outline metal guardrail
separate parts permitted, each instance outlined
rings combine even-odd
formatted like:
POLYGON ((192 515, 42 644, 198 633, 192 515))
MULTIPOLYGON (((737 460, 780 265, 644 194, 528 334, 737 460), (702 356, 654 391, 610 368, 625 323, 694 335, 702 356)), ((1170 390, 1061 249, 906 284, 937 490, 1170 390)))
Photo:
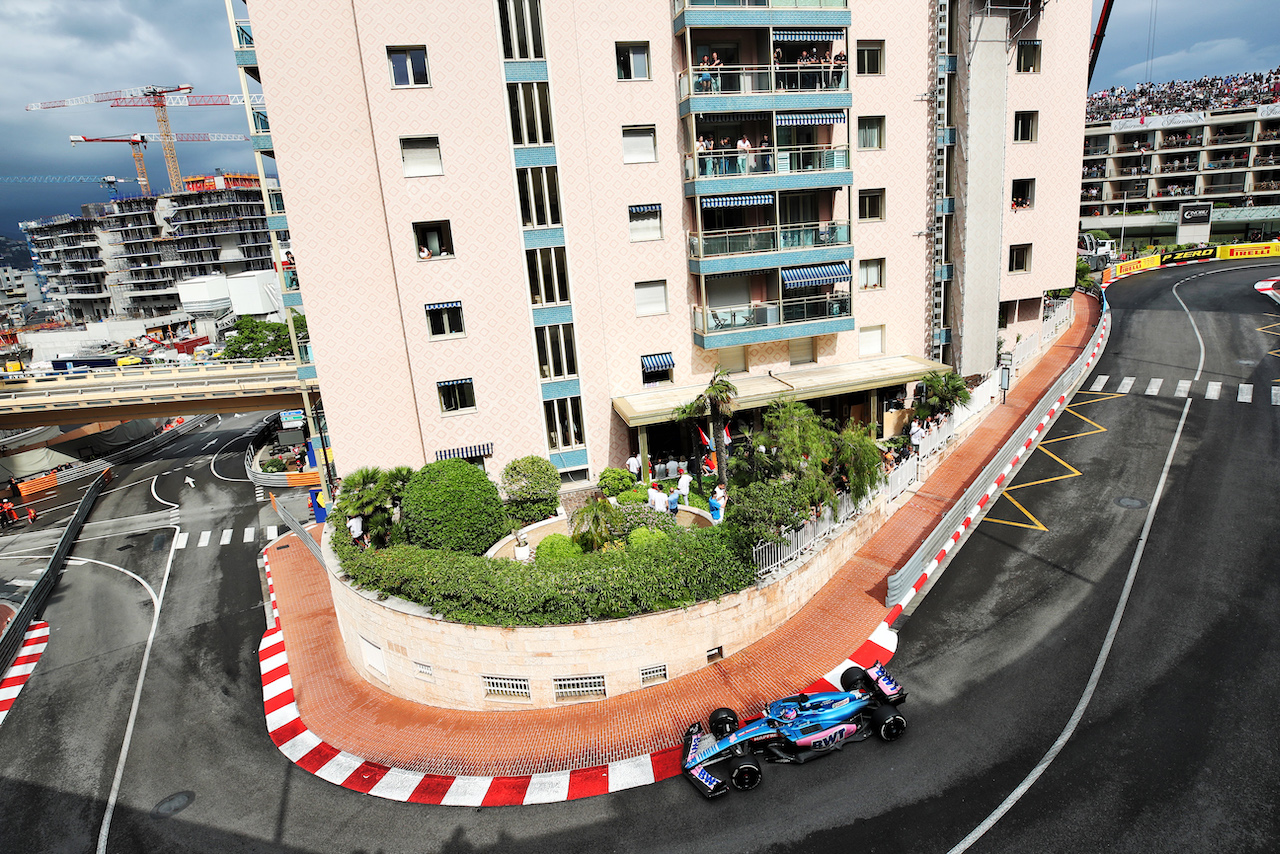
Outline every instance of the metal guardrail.
POLYGON ((168 443, 180 436, 193 431, 215 416, 208 414, 202 414, 187 419, 181 424, 156 434, 150 438, 121 450, 97 459, 76 465, 58 472, 58 482, 66 483, 99 473, 113 465, 132 460, 168 443))
POLYGON ((315 558, 323 566, 325 562, 322 550, 320 545, 297 519, 281 503, 273 498, 272 504, 276 512, 290 529, 307 547, 315 558))
POLYGON ((40 613, 52 592, 68 555, 97 499, 105 486, 111 479, 109 471, 103 471, 85 493, 40 577, 31 589, 19 610, 0 637, 0 674, 6 672, 16 657, 29 626, 35 616, 40 613))
POLYGON ((1090 357, 1092 350, 1087 345, 1077 359, 1042 397, 1024 421, 1020 430, 1016 431, 960 498, 944 516, 918 549, 888 581, 886 606, 899 601, 914 584, 928 564, 957 529, 967 515, 977 515, 976 503, 996 477, 1021 449, 1033 425, 1038 424, 1044 413, 1057 398, 1070 392, 1083 375, 1084 366, 1090 357))
POLYGON ((259 440, 272 429, 272 425, 265 422, 250 440, 244 456, 244 468, 251 482, 258 486, 286 488, 290 486, 288 479, 288 472, 264 472, 253 468, 253 462, 258 452, 265 443, 259 440))

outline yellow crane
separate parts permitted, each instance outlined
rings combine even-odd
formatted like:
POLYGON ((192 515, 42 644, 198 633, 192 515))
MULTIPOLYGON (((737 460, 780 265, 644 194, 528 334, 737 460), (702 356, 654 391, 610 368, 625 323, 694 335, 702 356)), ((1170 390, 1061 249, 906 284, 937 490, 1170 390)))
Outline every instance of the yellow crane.
MULTIPOLYGON (((71 146, 81 143, 119 142, 128 143, 131 147, 142 195, 150 195, 151 191, 142 154, 148 141, 154 141, 155 135, 137 133, 94 138, 80 135, 70 135, 71 146)), ((250 137, 242 134, 204 133, 179 133, 170 135, 174 142, 248 142, 250 137)))

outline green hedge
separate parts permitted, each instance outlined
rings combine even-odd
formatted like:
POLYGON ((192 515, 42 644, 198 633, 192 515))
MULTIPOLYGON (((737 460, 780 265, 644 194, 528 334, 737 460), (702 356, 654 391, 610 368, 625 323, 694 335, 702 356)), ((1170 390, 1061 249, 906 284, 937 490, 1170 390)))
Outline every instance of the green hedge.
POLYGON ((510 525, 497 488, 479 468, 463 460, 450 459, 429 464, 414 474, 407 484, 401 507, 404 526, 410 542, 426 548, 446 549, 479 556, 510 531, 510 525))
POLYGON ((673 528, 662 536, 642 535, 644 545, 630 548, 613 547, 597 552, 567 557, 553 566, 522 563, 407 545, 361 551, 342 536, 331 540, 344 571, 355 584, 412 601, 451 621, 478 625, 523 626, 574 624, 588 620, 620 618, 682 606, 736 592, 755 581, 755 568, 740 560, 719 528, 693 529, 673 528))

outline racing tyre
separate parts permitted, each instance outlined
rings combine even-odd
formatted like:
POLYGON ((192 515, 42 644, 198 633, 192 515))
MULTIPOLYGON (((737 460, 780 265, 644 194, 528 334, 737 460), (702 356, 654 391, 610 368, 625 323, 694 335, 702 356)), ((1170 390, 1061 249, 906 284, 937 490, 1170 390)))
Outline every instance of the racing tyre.
POLYGON ((718 739, 723 738, 739 729, 739 718, 731 708, 719 708, 712 712, 708 720, 710 732, 718 739))
POLYGON ((729 780, 734 789, 741 791, 748 791, 754 789, 760 784, 762 777, 760 765, 753 756, 748 756, 733 757, 730 761, 729 780))
POLYGON ((892 706, 886 705, 875 708, 871 717, 873 731, 878 735, 881 740, 888 742, 895 741, 903 735, 907 726, 905 718, 892 706))
POLYGON ((872 684, 870 677, 861 667, 854 665, 842 673, 840 679, 841 689, 847 693, 857 690, 870 692, 872 684))

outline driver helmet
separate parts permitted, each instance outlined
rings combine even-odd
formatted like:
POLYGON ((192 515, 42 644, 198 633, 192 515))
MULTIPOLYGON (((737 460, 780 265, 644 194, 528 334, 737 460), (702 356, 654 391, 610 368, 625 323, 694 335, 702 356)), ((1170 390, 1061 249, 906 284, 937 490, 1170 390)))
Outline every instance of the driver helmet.
POLYGON ((795 706, 791 705, 786 705, 780 709, 777 716, 779 720, 786 722, 794 721, 798 717, 798 712, 795 706))

